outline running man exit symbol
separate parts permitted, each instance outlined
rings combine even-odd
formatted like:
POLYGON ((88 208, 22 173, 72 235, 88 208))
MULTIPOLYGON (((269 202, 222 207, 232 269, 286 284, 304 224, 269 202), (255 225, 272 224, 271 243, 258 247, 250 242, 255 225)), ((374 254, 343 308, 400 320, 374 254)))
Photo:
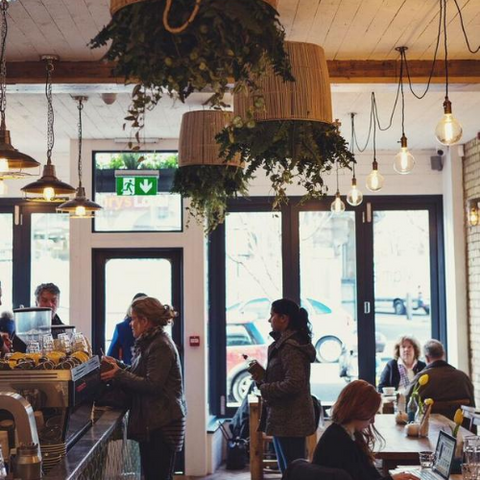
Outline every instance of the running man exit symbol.
POLYGON ((135 177, 116 177, 116 192, 118 196, 153 196, 157 194, 158 186, 158 177, 147 177, 137 176, 135 177))

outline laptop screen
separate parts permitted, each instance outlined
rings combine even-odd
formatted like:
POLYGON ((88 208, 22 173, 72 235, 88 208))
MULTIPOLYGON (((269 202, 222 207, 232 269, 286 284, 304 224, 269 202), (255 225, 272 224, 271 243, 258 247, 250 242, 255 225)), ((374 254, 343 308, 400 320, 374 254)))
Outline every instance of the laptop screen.
POLYGON ((433 467, 433 471, 437 473, 447 480, 450 474, 451 466, 454 455, 456 443, 456 439, 443 431, 440 431, 436 447, 435 456, 435 462, 433 467))

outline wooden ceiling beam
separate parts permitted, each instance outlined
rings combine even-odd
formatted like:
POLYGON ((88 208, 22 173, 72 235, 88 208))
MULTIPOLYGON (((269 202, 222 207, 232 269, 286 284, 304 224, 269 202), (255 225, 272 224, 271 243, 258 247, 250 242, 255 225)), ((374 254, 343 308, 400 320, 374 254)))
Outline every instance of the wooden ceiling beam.
MULTIPOLYGON (((343 60, 329 60, 328 65, 332 83, 397 83, 400 64, 399 61, 343 60)), ((112 75, 111 71, 113 64, 101 61, 85 61, 77 62, 63 61, 55 64, 55 69, 53 75, 53 83, 71 84, 110 84, 114 83, 123 84, 123 79, 112 75)), ((7 67, 7 84, 43 84, 45 80, 45 62, 8 62, 7 67)), ((480 61, 474 60, 451 60, 449 64, 449 83, 480 83, 480 61)), ((410 77, 414 83, 426 83, 430 74, 431 66, 431 61, 411 60, 409 64, 410 77)), ((445 77, 443 61, 438 60, 436 64, 431 83, 444 83, 445 77)))

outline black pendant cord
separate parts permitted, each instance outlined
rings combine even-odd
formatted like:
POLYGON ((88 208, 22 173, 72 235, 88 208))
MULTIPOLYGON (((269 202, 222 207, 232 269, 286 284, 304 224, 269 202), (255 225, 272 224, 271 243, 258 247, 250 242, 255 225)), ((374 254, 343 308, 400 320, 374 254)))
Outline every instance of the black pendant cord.
MULTIPOLYGON (((376 122, 374 122, 373 129, 373 150, 374 162, 376 165, 376 126, 377 128, 376 122)), ((373 92, 372 91, 371 98, 371 106, 374 117, 377 109, 376 104, 375 93, 373 92)))
POLYGON ((400 73, 401 98, 401 119, 402 137, 405 137, 405 100, 403 80, 404 72, 404 61, 405 47, 400 47, 401 56, 400 73))
POLYGON ((460 20, 462 30, 467 47, 470 53, 475 54, 479 52, 480 50, 480 44, 476 49, 472 49, 466 30, 463 18, 463 15, 460 7, 457 0, 453 0, 457 8, 458 13, 460 20))
POLYGON ((53 61, 48 58, 46 68, 46 78, 45 93, 47 100, 47 164, 49 165, 52 163, 51 160, 52 153, 55 141, 54 128, 54 113, 52 95, 52 73, 54 69, 53 61))
POLYGON ((84 107, 83 103, 83 99, 81 96, 78 101, 78 158, 78 168, 79 188, 83 187, 82 186, 82 139, 83 135, 82 118, 82 111, 84 107))
POLYGON ((1 0, 0 8, 1 10, 1 39, 0 66, 0 104, 1 126, 5 130, 6 114, 6 101, 7 103, 6 94, 6 42, 8 31, 7 15, 8 5, 8 0, 1 0))
MULTIPOLYGON (((354 121, 355 113, 351 113, 351 136, 350 149, 352 154, 354 155, 355 139, 355 125, 354 121)), ((355 161, 352 165, 352 179, 356 181, 355 168, 355 161)))
POLYGON ((446 98, 448 98, 449 90, 449 82, 448 59, 447 36, 447 22, 446 1, 448 0, 441 0, 444 2, 443 5, 443 14, 444 36, 444 56, 445 74, 446 98))

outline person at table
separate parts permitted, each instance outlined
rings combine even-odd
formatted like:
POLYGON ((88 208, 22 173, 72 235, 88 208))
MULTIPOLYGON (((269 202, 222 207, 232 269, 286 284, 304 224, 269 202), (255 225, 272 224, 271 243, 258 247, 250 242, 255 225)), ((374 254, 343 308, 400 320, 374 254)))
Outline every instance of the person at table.
POLYGON ((397 340, 394 346, 394 358, 387 363, 381 375, 380 381, 377 389, 382 393, 384 387, 393 387, 403 394, 417 373, 424 369, 426 365, 424 362, 419 360, 421 349, 419 342, 412 336, 404 335, 397 340))
POLYGON ((345 471, 351 476, 352 480, 378 480, 385 478, 396 480, 419 480, 416 476, 407 472, 398 473, 384 478, 374 465, 375 458, 374 453, 375 444, 384 440, 375 428, 374 421, 382 402, 381 396, 374 386, 363 380, 355 380, 346 386, 341 392, 332 410, 332 423, 325 431, 321 437, 314 452, 313 463, 330 468, 337 468, 345 471))
MULTIPOLYGON (((428 383, 419 389, 419 394, 422 399, 431 398, 436 402, 442 401, 463 400, 467 400, 469 406, 475 406, 474 391, 473 385, 469 377, 462 371, 457 369, 445 361, 445 351, 442 343, 435 339, 431 339, 424 344, 423 351, 427 364, 426 368, 416 375, 406 392, 407 401, 415 384, 416 384, 421 375, 428 374, 428 383)), ((453 420, 454 414, 459 405, 454 405, 447 411, 441 412, 453 420)), ((435 402, 433 409, 435 413, 435 402)))
POLYGON ((175 462, 176 453, 182 449, 185 431, 185 423, 186 409, 179 353, 172 339, 165 331, 165 327, 171 324, 177 313, 167 305, 162 305, 158 299, 151 297, 142 297, 133 302, 130 309, 131 325, 135 340, 135 353, 131 367, 126 367, 111 357, 102 357, 112 368, 102 373, 101 378, 105 381, 111 380, 131 397, 131 407, 128 420, 127 437, 139 442, 142 472, 144 480, 172 480, 175 462))
MULTIPOLYGON (((131 323, 132 319, 129 314, 129 308, 126 314, 124 320, 116 325, 112 341, 108 350, 107 355, 116 359, 123 361, 125 364, 130 365, 132 361, 132 353, 135 340, 132 332, 131 323)), ((132 304, 137 298, 147 297, 147 295, 143 293, 138 293, 133 297, 132 304)))
POLYGON ((13 313, 10 311, 3 311, 0 315, 0 333, 6 334, 10 337, 8 338, 13 338, 13 337, 15 330, 15 325, 13 313))
POLYGON ((252 372, 252 377, 256 381, 264 401, 259 429, 272 437, 278 463, 282 474, 293 460, 306 457, 306 437, 314 433, 316 429, 314 408, 310 390, 310 377, 311 363, 315 362, 316 352, 311 342, 312 333, 307 311, 288 299, 278 299, 271 304, 270 322, 272 330, 271 335, 275 341, 268 347, 268 361, 264 379, 259 372, 252 372))
POLYGON ((65 325, 61 320, 57 313, 59 305, 60 299, 60 291, 59 287, 52 283, 43 283, 38 285, 35 291, 36 306, 40 307, 49 308, 52 310, 52 320, 51 324, 57 326, 61 325, 65 325))

